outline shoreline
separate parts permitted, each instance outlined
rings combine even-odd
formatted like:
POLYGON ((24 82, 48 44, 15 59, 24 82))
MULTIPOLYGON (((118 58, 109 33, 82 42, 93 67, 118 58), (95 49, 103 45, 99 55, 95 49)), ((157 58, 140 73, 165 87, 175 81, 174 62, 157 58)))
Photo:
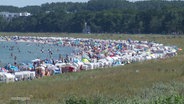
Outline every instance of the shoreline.
MULTIPOLYGON (((4 37, 4 41, 15 42, 25 42, 30 43, 47 44, 60 45, 63 47, 68 46, 66 47, 70 47, 78 49, 78 51, 65 56, 66 57, 61 57, 57 60, 50 59, 40 59, 45 63, 40 63, 36 66, 39 67, 43 65, 45 65, 43 67, 47 66, 48 65, 43 61, 48 61, 50 60, 50 64, 55 65, 53 66, 59 65, 59 67, 65 67, 67 66, 72 67, 72 71, 70 69, 66 69, 66 70, 70 70, 69 72, 75 72, 81 70, 87 70, 99 68, 118 66, 120 66, 136 62, 139 62, 154 59, 159 59, 172 57, 177 55, 177 49, 171 46, 164 46, 163 44, 146 41, 130 40, 132 39, 124 40, 108 40, 81 38, 58 37, 42 37, 20 36, 10 36, 8 37, 4 37)), ((1 36, 0 42, 1 41, 3 41, 1 36)))

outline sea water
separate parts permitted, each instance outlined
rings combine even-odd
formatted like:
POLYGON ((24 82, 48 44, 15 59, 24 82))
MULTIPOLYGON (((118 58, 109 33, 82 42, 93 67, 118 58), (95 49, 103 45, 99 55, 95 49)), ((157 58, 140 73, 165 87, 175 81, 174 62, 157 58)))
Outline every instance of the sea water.
POLYGON ((68 47, 60 46, 52 44, 47 44, 35 43, 17 42, 12 42, 2 41, 4 42, 0 42, 0 65, 5 65, 9 63, 12 64, 15 62, 18 63, 30 63, 32 59, 33 60, 37 58, 44 59, 52 59, 56 60, 59 59, 59 56, 65 57, 67 53, 68 54, 70 54, 75 50, 71 47, 68 47))

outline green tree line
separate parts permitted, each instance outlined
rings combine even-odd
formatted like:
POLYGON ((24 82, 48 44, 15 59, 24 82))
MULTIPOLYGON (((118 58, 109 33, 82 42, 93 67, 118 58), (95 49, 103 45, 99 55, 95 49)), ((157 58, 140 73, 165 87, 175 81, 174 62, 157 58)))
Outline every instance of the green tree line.
POLYGON ((10 21, 6 21, 4 18, 0 17, 0 31, 7 32, 59 32, 78 33, 82 32, 85 26, 85 22, 90 28, 92 33, 136 33, 134 34, 141 33, 145 33, 168 34, 172 33, 177 34, 184 34, 184 1, 180 0, 174 0, 170 1, 164 0, 158 0, 140 1, 132 2, 124 0, 91 0, 85 3, 80 3, 76 2, 76 3, 71 2, 51 3, 42 4, 41 6, 28 6, 20 8, 11 6, 0 6, 0 12, 6 11, 13 12, 24 12, 26 11, 31 13, 32 15, 28 17, 21 17, 15 18, 10 21))

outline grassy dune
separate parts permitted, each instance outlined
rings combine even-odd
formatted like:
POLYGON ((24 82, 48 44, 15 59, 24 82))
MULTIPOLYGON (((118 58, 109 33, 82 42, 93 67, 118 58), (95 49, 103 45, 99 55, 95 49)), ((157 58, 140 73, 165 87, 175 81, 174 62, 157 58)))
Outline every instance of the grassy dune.
MULTIPOLYGON (((174 104, 183 104, 184 102, 184 52, 179 50, 178 56, 167 59, 153 60, 131 64, 120 67, 116 67, 103 69, 99 69, 74 73, 67 73, 60 75, 49 77, 45 77, 41 79, 37 79, 32 81, 19 82, 15 83, 4 84, 0 84, 0 103, 9 103, 13 104, 20 103, 25 103, 25 101, 15 101, 10 99, 13 97, 28 97, 31 99, 27 102, 30 104, 38 104, 42 103, 47 104, 64 104, 62 103, 71 104, 129 104, 143 104, 141 103, 150 104, 163 104, 163 102, 174 104)), ((127 39, 129 38, 139 40, 148 40, 157 42, 162 43, 165 45, 175 45, 183 49, 184 49, 184 36, 172 36, 150 35, 118 35, 108 34, 104 35, 98 34, 89 35, 81 34, 58 34, 60 33, 52 35, 57 36, 63 36, 78 37, 108 39, 127 39)), ((39 33, 38 34, 32 33, 0 33, 2 35, 19 35, 46 36, 51 33, 39 33)))

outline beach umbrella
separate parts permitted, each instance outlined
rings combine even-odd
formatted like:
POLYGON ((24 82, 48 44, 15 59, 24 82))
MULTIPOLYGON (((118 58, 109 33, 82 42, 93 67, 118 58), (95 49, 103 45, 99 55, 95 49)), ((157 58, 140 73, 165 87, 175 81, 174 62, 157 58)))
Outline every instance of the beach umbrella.
POLYGON ((15 71, 19 71, 18 67, 14 66, 10 66, 10 70, 15 71))
POLYGON ((87 63, 89 63, 89 60, 85 58, 84 59, 83 57, 82 62, 87 63))
POLYGON ((105 58, 105 54, 100 54, 100 58, 105 58))
POLYGON ((88 55, 87 54, 83 54, 82 58, 85 58, 89 60, 90 59, 88 55))
POLYGON ((111 62, 115 61, 112 59, 114 58, 112 58, 108 56, 109 57, 106 57, 107 60, 111 62))
POLYGON ((63 41, 61 40, 57 43, 59 44, 63 44, 63 41))
POLYGON ((116 52, 117 55, 121 55, 121 52, 119 51, 116 52))
POLYGON ((40 59, 36 59, 32 60, 32 62, 40 62, 42 60, 40 59))
POLYGON ((74 44, 75 42, 75 45, 79 45, 80 41, 79 40, 75 40, 74 44))
POLYGON ((57 69, 57 67, 53 65, 48 65, 47 68, 49 70, 53 70, 57 69))
POLYGON ((78 63, 80 61, 76 58, 74 58, 73 61, 74 63, 78 63))
POLYGON ((0 68, 1 72, 8 72, 5 68, 1 67, 3 68, 0 68))

